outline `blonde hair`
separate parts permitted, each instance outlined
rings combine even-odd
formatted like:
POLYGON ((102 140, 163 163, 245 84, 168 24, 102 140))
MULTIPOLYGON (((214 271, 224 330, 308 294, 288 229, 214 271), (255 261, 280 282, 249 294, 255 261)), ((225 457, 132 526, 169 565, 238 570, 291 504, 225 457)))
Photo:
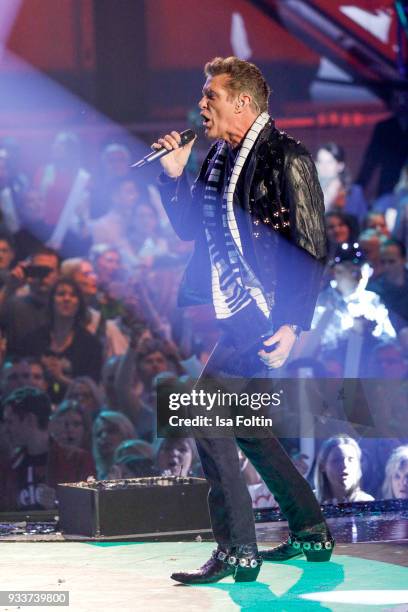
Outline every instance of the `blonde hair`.
POLYGON ((394 494, 392 488, 392 479, 396 472, 406 463, 408 463, 408 445, 403 445, 394 449, 387 462, 385 469, 385 476, 384 481, 382 487, 382 493, 383 499, 390 499, 394 498, 394 494))
POLYGON ((82 262, 87 261, 82 258, 76 257, 65 259, 61 265, 61 275, 64 277, 73 278, 75 274, 79 269, 82 262))

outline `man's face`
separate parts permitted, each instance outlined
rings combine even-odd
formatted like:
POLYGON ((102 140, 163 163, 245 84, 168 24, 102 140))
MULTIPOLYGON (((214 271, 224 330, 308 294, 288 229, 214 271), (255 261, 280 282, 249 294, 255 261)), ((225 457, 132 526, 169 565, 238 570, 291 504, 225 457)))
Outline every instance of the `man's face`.
POLYGON ((39 363, 30 363, 26 361, 23 361, 18 364, 18 379, 19 383, 16 388, 26 386, 34 387, 42 391, 46 391, 47 385, 44 374, 44 371, 42 367, 39 363))
POLYGON ((200 109, 206 136, 211 139, 226 139, 231 132, 236 119, 236 99, 225 89, 229 79, 228 75, 222 74, 212 77, 208 77, 203 89, 203 95, 198 104, 200 109))
POLYGON ((156 351, 147 355, 140 363, 140 370, 144 378, 151 380, 156 376, 161 373, 169 370, 169 365, 165 356, 160 351, 156 351))
POLYGON ((403 272, 405 262, 403 257, 400 252, 399 247, 392 245, 381 249, 380 254, 380 260, 382 267, 383 273, 388 281, 392 282, 398 279, 403 272))
POLYGON ((20 419, 18 415, 10 405, 6 405, 4 409, 3 416, 4 429, 13 447, 22 446, 26 445, 32 433, 32 427, 31 420, 28 415, 24 418, 20 419))
POLYGON ((50 289, 54 285, 58 278, 58 260, 54 255, 38 254, 33 257, 32 262, 32 266, 45 266, 49 269, 49 273, 43 278, 29 278, 28 282, 31 292, 38 295, 45 296, 49 293, 50 289))
POLYGON ((3 240, 0 240, 0 270, 6 270, 9 268, 14 256, 14 252, 7 241, 3 240))

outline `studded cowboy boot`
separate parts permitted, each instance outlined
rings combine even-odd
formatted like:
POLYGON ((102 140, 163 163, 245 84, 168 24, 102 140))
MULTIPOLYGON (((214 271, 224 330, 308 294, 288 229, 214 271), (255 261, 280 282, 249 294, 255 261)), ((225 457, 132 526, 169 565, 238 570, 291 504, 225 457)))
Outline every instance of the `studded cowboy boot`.
POLYGON ((172 579, 185 584, 203 584, 216 582, 228 576, 233 576, 236 582, 247 582, 256 580, 263 560, 259 556, 256 544, 233 547, 230 551, 226 551, 219 547, 213 551, 211 558, 199 569, 191 572, 176 572, 171 575, 172 579))
POLYGON ((330 533, 326 524, 323 522, 311 527, 296 533, 291 533, 286 541, 272 549, 260 551, 260 555, 264 561, 276 562, 280 562, 304 555, 306 556, 307 561, 314 562, 322 562, 330 560, 335 544, 335 542, 330 533))

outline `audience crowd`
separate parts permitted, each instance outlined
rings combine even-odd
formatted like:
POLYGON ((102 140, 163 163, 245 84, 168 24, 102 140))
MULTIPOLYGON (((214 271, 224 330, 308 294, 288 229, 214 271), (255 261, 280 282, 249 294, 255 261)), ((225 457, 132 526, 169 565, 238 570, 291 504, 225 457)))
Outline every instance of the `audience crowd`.
MULTIPOLYGON (((29 178, 20 167, 11 138, 0 142, 0 367, 1 412, 0 437, 0 511, 56 508, 56 483, 83 480, 92 475, 101 480, 158 475, 202 475, 193 439, 158 439, 156 432, 156 392, 158 378, 184 382, 197 377, 218 334, 209 305, 184 310, 177 307, 177 288, 192 246, 179 240, 170 227, 152 185, 144 185, 130 170, 130 152, 122 143, 112 142, 101 151, 98 170, 91 173, 81 165, 81 142, 75 134, 67 132, 56 135, 49 161, 29 178)), ((315 440, 314 456, 301 455, 298 438, 288 450, 299 470, 311 481, 321 504, 389 498, 408 499, 408 439, 397 423, 407 412, 408 336, 408 163, 393 190, 372 202, 366 199, 362 187, 354 182, 346 165, 344 151, 334 142, 319 147, 315 161, 324 194, 329 254, 311 330, 302 334, 286 367, 286 377, 301 377, 306 371, 319 378, 354 378, 393 379, 399 401, 387 409, 391 435, 369 440, 351 434, 345 423, 315 440)), ((275 505, 274 499, 247 458, 240 456, 241 468, 256 508, 275 505)))

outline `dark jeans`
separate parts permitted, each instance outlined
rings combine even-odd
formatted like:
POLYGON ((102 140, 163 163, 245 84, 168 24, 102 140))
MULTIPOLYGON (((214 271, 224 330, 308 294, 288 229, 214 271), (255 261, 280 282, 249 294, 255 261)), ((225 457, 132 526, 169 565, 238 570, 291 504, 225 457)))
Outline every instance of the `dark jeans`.
MULTIPOLYGON (((321 522, 324 520, 318 503, 309 485, 294 466, 291 460, 273 433, 269 437, 255 438, 195 438, 204 473, 210 486, 208 501, 212 527, 215 539, 223 548, 256 542, 255 527, 251 499, 240 467, 236 443, 252 463, 274 496, 288 522, 291 531, 296 532, 321 522)), ((267 378, 268 373, 257 355, 261 342, 259 337, 267 331, 263 317, 258 315, 257 308, 249 318, 241 316, 232 321, 228 320, 228 326, 211 355, 200 378, 224 377, 267 378)))

